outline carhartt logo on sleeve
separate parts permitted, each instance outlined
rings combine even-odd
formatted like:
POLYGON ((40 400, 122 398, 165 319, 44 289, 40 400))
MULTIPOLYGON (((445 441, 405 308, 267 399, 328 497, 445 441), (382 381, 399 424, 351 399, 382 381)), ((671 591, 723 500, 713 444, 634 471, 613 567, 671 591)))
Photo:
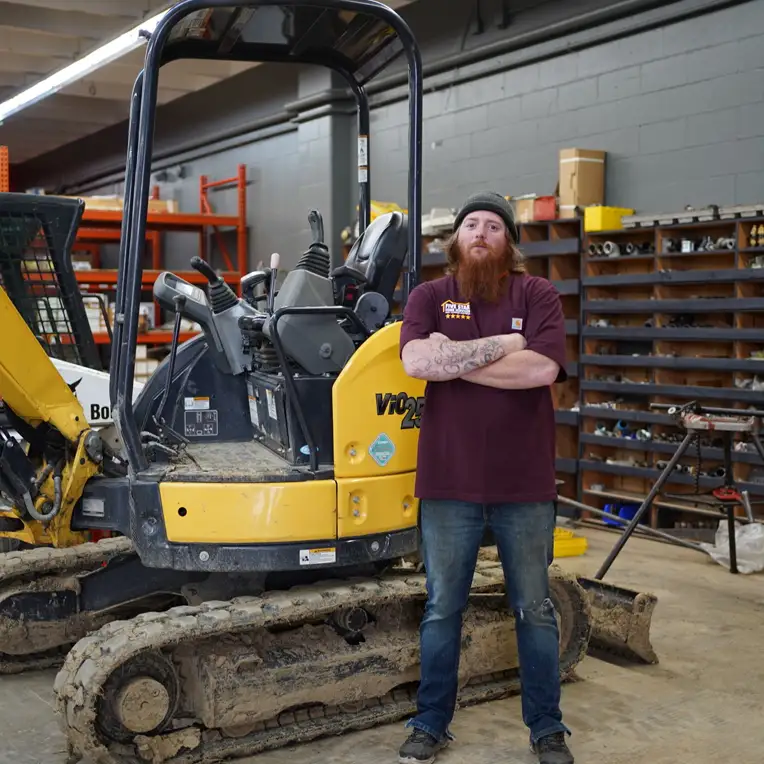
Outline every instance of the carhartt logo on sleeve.
POLYGON ((457 302, 450 300, 448 300, 442 303, 442 309, 446 318, 463 319, 471 319, 470 302, 457 302))
POLYGON ((512 318, 512 320, 511 325, 513 330, 522 330, 523 324, 523 319, 521 318, 512 318))

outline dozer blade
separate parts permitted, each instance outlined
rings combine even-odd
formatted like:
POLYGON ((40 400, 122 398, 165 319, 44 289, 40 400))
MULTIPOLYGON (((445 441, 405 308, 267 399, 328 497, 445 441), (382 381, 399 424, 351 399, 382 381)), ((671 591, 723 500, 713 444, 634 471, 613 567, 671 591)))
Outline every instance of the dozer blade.
POLYGON ((650 632, 653 612, 657 603, 657 597, 653 594, 641 592, 613 585, 600 580, 580 576, 576 579, 586 593, 591 610, 592 631, 589 644, 589 652, 615 655, 635 662, 651 664, 658 663, 658 658, 651 643, 650 632))
MULTIPOLYGON (((602 655, 609 654, 640 663, 659 663, 650 640, 651 619, 658 598, 654 595, 616 586, 597 579, 577 576, 578 582, 585 592, 591 612, 591 635, 589 641, 589 652, 602 655)), ((499 556, 497 546, 483 546, 479 552, 479 560, 498 562, 499 556)))
MULTIPOLYGON (((400 720, 416 711, 416 689, 419 672, 419 626, 426 599, 425 576, 399 569, 375 578, 337 580, 171 609, 107 624, 76 643, 55 680, 56 710, 71 753, 88 761, 208 764, 400 720)), ((479 562, 464 622, 458 703, 463 706, 516 694, 520 688, 514 618, 508 608, 500 566, 479 562)), ((585 656, 590 628, 588 599, 574 576, 552 569, 551 594, 560 619, 560 672, 566 679, 585 656)))

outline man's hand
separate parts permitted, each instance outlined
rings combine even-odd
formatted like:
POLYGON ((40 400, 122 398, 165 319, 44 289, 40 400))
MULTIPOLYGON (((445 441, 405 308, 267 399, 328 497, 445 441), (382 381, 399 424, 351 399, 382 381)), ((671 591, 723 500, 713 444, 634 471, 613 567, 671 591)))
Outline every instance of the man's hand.
POLYGON ((527 340, 521 333, 514 333, 513 334, 503 335, 499 335, 506 349, 505 355, 524 350, 527 346, 527 340))

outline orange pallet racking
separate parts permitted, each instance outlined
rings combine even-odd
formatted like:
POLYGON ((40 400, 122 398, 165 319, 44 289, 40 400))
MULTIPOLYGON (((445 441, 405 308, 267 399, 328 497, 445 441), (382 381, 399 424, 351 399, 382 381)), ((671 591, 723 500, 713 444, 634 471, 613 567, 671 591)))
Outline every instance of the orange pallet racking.
MULTIPOLYGON (((149 292, 162 269, 162 233, 184 232, 199 233, 199 256, 208 260, 207 232, 213 231, 226 268, 220 275, 238 291, 241 277, 248 272, 248 234, 246 188, 247 184, 246 165, 239 164, 236 175, 225 179, 210 181, 205 174, 199 178, 199 213, 190 213, 149 211, 147 215, 146 240, 151 246, 151 268, 143 271, 142 285, 149 292), (237 209, 235 215, 222 215, 214 212, 209 199, 210 188, 235 187, 237 192, 237 209), (233 258, 221 235, 221 229, 236 229, 236 250, 233 258)), ((121 239, 122 211, 86 206, 77 238, 76 248, 91 253, 93 268, 76 271, 77 281, 84 287, 83 292, 99 288, 109 290, 115 287, 117 279, 117 269, 100 269, 100 244, 105 243, 116 243, 121 239)), ((172 333, 160 330, 152 330, 140 335, 137 341, 141 344, 164 344, 170 342, 172 333)), ((207 282, 197 271, 177 271, 177 275, 192 283, 202 284, 207 282)), ((94 332, 94 339, 99 344, 109 344, 107 332, 94 332)), ((160 322, 160 309, 155 303, 155 320, 160 322)), ((182 332, 182 340, 194 336, 194 332, 182 332)), ((154 187, 152 199, 159 200, 158 188, 154 187)))
POLYGON ((8 146, 0 146, 0 193, 6 193, 10 191, 9 164, 9 155, 8 146))

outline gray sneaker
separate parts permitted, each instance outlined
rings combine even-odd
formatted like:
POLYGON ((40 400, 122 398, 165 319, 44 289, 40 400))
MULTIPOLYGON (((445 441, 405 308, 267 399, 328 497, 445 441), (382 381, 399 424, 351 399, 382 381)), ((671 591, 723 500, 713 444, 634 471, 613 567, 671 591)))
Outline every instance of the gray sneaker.
POLYGON ((558 732, 545 736, 538 740, 535 744, 531 743, 531 751, 538 755, 539 764, 574 764, 574 759, 572 754, 566 744, 564 732, 558 732))
POLYGON ((440 742, 426 732, 415 728, 413 732, 403 744, 399 750, 399 764, 431 764, 434 760, 438 751, 447 746, 448 742, 447 740, 440 742))

